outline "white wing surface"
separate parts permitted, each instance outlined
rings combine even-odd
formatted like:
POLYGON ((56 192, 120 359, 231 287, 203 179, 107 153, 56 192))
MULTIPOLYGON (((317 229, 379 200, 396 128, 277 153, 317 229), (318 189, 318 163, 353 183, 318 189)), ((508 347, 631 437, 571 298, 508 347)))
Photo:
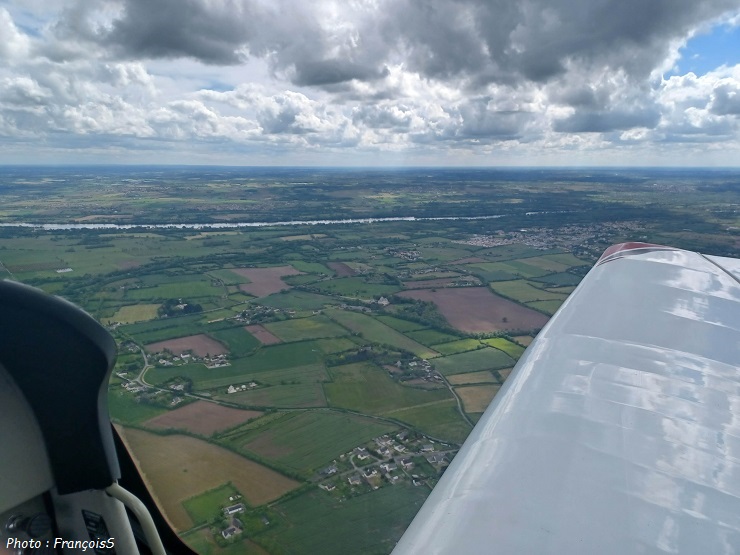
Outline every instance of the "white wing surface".
POLYGON ((532 343, 397 546, 393 554, 513 554, 740 553, 740 267, 737 260, 642 244, 630 244, 607 252, 532 343))

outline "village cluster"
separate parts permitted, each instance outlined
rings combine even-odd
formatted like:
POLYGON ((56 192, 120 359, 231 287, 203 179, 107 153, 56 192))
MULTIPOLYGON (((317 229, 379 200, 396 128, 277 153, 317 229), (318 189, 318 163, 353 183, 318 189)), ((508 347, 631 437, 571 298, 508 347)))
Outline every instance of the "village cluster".
POLYGON ((352 495, 378 489, 384 485, 407 481, 416 486, 427 485, 431 487, 441 472, 455 455, 457 448, 425 437, 417 437, 405 430, 393 435, 384 435, 376 438, 369 443, 341 455, 328 466, 319 471, 316 478, 321 488, 328 492, 340 491, 342 495, 352 495))
MULTIPOLYGON (((576 254, 589 254, 597 256, 601 253, 604 244, 608 244, 615 235, 622 234, 633 236, 644 227, 638 222, 605 222, 600 224, 578 225, 566 225, 555 228, 541 227, 528 228, 515 231, 505 231, 501 230, 489 235, 474 235, 469 239, 457 243, 489 248, 506 245, 521 244, 542 250, 547 250, 556 247, 565 248, 576 254)), ((527 215, 534 215, 538 213, 531 213, 527 215)))

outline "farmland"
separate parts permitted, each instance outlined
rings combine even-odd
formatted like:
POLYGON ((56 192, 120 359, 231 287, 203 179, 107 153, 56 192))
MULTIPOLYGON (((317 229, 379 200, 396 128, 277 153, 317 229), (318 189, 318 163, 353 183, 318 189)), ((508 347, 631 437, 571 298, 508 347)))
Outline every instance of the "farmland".
POLYGON ((363 554, 377 552, 390 552, 406 527, 402 523, 410 521, 419 509, 427 493, 421 488, 415 488, 409 484, 396 487, 387 487, 341 502, 319 491, 295 498, 281 505, 285 517, 276 528, 266 533, 271 545, 290 553, 306 554, 323 553, 328 555, 363 554))
POLYGON ((186 499, 230 481, 237 490, 244 493, 246 501, 253 505, 259 505, 277 498, 298 486, 298 483, 276 472, 210 443, 186 436, 178 435, 161 436, 129 428, 122 431, 123 439, 130 447, 145 479, 149 484, 156 485, 153 489, 160 504, 176 530, 181 531, 189 529, 193 523, 181 503, 186 499), (182 479, 182 474, 187 474, 187 480, 182 479))
POLYGON ((219 431, 235 426, 244 422, 261 416, 262 412, 239 410, 202 401, 197 401, 185 406, 158 416, 145 422, 145 426, 157 429, 178 429, 205 436, 209 436, 219 431))
POLYGON ((525 330, 539 328, 547 321, 546 317, 530 309, 491 293, 489 289, 481 287, 429 289, 406 291, 399 296, 433 302, 451 325, 464 332, 492 332, 509 329, 525 330))
POLYGON ((203 357, 209 354, 223 354, 228 352, 225 346, 221 343, 203 334, 196 335, 152 343, 146 345, 146 351, 153 353, 157 353, 165 351, 169 351, 177 355, 190 351, 199 356, 203 357))
POLYGON ((268 331, 281 340, 287 342, 311 339, 337 337, 348 334, 348 331, 337 325, 327 318, 323 316, 313 316, 315 317, 297 319, 265 324, 264 326, 268 331))
POLYGON ((263 268, 241 268, 233 269, 232 272, 248 280, 248 283, 239 285, 241 290, 258 297, 266 296, 289 288, 289 285, 284 282, 281 278, 287 276, 299 274, 300 272, 291 266, 279 266, 281 267, 263 268))
POLYGON ((397 426, 349 414, 336 412, 313 412, 289 412, 264 428, 251 428, 244 431, 237 428, 222 439, 237 449, 253 453, 276 461, 297 471, 310 474, 321 466, 356 446, 383 434, 395 431, 397 426))
POLYGON ((386 344, 409 351, 422 358, 429 358, 438 355, 435 351, 425 347, 370 316, 360 313, 335 310, 327 313, 331 318, 353 332, 360 334, 362 338, 375 343, 386 344))
POLYGON ((490 348, 483 348, 477 350, 451 355, 433 360, 433 365, 441 372, 446 375, 472 372, 485 369, 492 369, 504 368, 513 365, 514 360, 501 350, 490 348))
POLYGON ((354 171, 235 169, 172 169, 162 172, 128 168, 135 182, 101 170, 58 171, 44 188, 10 171, 0 189, 4 222, 164 223, 251 223, 235 229, 120 228, 64 229, 0 227, 0 272, 74 301, 107 326, 120 348, 110 387, 108 408, 177 530, 192 544, 212 553, 357 553, 389 551, 446 466, 431 466, 420 455, 421 446, 433 441, 449 462, 539 329, 566 299, 607 245, 635 238, 737 257, 737 218, 722 209, 734 200, 724 188, 725 173, 680 176, 682 194, 658 195, 652 185, 679 178, 659 174, 643 181, 639 171, 615 186, 613 174, 561 172, 557 181, 544 181, 540 173, 451 170, 354 171), (396 479, 349 481, 358 470, 407 457, 414 458, 421 478, 416 488, 409 472, 398 472, 396 479), (225 523, 220 510, 226 496, 243 495, 245 533, 218 546, 225 523), (340 209, 345 218, 414 216, 414 221, 267 225, 271 222, 332 219, 340 209), (616 192, 630 190, 628 203, 616 192), (495 219, 459 219, 494 215, 495 219))
POLYGON ((158 312, 159 304, 139 304, 135 305, 128 305, 120 307, 117 311, 111 318, 107 319, 106 323, 113 322, 119 322, 125 324, 151 320, 157 318, 158 312))
POLYGON ((326 384, 325 389, 330 405, 353 410, 370 414, 381 414, 390 411, 450 398, 449 391, 426 391, 415 388, 402 386, 389 377, 385 371, 370 363, 356 363, 351 365, 338 366, 331 369, 332 377, 332 383, 326 384))
POLYGON ((281 342, 280 338, 274 335, 261 325, 257 324, 253 325, 244 327, 250 334, 259 340, 261 344, 266 345, 270 345, 281 342))

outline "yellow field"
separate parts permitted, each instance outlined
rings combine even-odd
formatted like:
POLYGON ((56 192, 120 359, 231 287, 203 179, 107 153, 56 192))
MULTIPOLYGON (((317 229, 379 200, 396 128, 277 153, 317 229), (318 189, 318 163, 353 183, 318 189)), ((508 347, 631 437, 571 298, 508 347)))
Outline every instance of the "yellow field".
POLYGON ((453 375, 446 378, 453 385, 460 385, 484 383, 497 383, 497 381, 489 370, 453 375))
POLYGON ((564 286, 560 287, 555 287, 547 288, 548 291, 556 293, 560 293, 569 294, 573 292, 575 290, 576 286, 564 286))
POLYGON ((181 435, 161 436, 135 429, 117 427, 134 458, 138 468, 158 504, 175 530, 181 532, 193 527, 193 523, 181 503, 187 499, 228 482, 232 483, 250 505, 257 506, 274 500, 300 485, 297 481, 292 480, 274 471, 227 450, 199 439, 181 435))
POLYGON ((104 323, 119 322, 123 324, 127 324, 151 320, 157 317, 157 311, 160 305, 158 304, 140 304, 136 305, 130 305, 121 307, 111 318, 104 319, 104 323))
POLYGON ((462 401, 466 412, 473 413, 477 413, 484 412, 498 391, 500 387, 499 385, 480 385, 482 386, 455 387, 455 391, 462 401))
POLYGON ((508 378, 511 373, 513 369, 514 368, 510 368, 506 369, 498 370, 498 373, 504 381, 508 378))

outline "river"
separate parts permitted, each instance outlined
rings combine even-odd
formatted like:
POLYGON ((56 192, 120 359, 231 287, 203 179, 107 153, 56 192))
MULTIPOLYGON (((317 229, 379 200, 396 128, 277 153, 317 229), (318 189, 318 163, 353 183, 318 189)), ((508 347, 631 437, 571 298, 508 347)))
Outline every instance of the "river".
POLYGON ((68 224, 52 223, 40 224, 23 222, 13 223, 0 223, 0 227, 18 227, 38 229, 53 231, 64 230, 77 230, 81 229, 94 230, 168 229, 192 229, 196 230, 209 229, 231 229, 257 227, 286 226, 326 225, 335 224, 360 224, 390 222, 438 221, 455 220, 489 220, 503 217, 503 215, 487 215, 489 216, 451 217, 393 217, 344 219, 298 220, 271 222, 240 222, 218 223, 142 224, 108 224, 80 223, 68 224))

